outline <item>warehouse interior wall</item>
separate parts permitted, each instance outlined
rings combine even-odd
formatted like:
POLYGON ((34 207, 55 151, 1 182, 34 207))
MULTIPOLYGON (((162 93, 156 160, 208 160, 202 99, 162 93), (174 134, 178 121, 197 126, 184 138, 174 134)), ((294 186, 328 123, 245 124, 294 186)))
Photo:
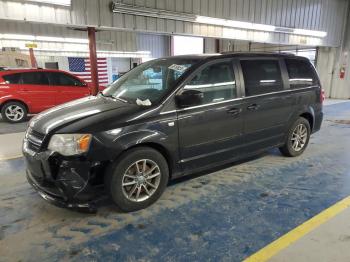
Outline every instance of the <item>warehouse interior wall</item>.
POLYGON ((320 47, 318 51, 317 64, 317 69, 319 73, 323 89, 325 90, 326 97, 331 98, 346 99, 350 99, 350 71, 349 73, 350 55, 350 10, 348 7, 348 12, 345 29, 344 29, 342 42, 340 47, 336 48, 324 47, 320 47), (344 73, 342 78, 341 73, 342 69, 344 73))

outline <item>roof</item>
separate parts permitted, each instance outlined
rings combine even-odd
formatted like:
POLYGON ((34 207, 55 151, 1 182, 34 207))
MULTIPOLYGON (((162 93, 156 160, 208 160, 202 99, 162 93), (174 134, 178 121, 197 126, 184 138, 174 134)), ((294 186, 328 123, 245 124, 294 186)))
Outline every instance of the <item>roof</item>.
POLYGON ((265 52, 221 52, 223 53, 204 54, 184 55, 183 55, 164 57, 168 59, 171 58, 175 59, 179 58, 186 59, 197 59, 201 60, 213 58, 214 59, 219 58, 240 57, 291 57, 304 59, 308 59, 307 58, 299 56, 289 53, 266 52, 265 52))

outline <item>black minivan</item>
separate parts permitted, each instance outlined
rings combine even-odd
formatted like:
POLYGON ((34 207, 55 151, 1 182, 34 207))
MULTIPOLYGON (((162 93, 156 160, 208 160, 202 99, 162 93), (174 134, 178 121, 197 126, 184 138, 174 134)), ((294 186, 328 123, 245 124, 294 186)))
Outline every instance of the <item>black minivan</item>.
POLYGON ((149 61, 131 70, 98 95, 81 99, 53 108, 38 115, 31 120, 23 144, 23 151, 27 165, 27 179, 43 198, 58 206, 90 211, 95 209, 93 204, 103 187, 115 204, 123 211, 139 210, 153 204, 161 195, 170 179, 196 172, 248 157, 277 146, 284 156, 298 156, 306 149, 311 133, 319 131, 323 116, 322 109, 323 95, 317 73, 308 59, 287 54, 225 53, 224 54, 176 56, 149 61))

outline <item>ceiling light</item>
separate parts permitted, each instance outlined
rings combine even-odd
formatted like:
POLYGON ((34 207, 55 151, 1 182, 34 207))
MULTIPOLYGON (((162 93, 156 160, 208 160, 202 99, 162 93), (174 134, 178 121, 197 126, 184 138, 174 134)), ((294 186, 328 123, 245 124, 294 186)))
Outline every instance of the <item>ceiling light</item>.
POLYGON ((26 40, 33 41, 35 38, 35 36, 31 35, 12 34, 1 34, 0 37, 1 39, 16 40, 26 40))
POLYGON ((72 38, 57 37, 45 36, 22 35, 20 34, 0 34, 0 39, 13 40, 22 40, 29 41, 48 42, 53 42, 70 43, 87 44, 89 39, 72 38))
POLYGON ((322 37, 322 38, 327 36, 327 32, 322 31, 318 31, 302 29, 294 29, 293 32, 294 34, 301 35, 309 36, 322 37))
POLYGON ((63 6, 71 6, 71 0, 26 0, 26 2, 38 2, 46 4, 58 5, 63 6))
POLYGON ((290 28, 286 27, 276 27, 272 25, 261 24, 239 21, 211 17, 201 16, 195 15, 195 14, 179 12, 174 12, 166 10, 145 7, 126 4, 120 2, 114 1, 111 6, 112 12, 119 13, 150 17, 167 19, 204 24, 215 25, 240 29, 252 30, 269 32, 284 33, 299 35, 312 36, 321 38, 327 36, 327 32, 321 31, 310 30, 290 28))

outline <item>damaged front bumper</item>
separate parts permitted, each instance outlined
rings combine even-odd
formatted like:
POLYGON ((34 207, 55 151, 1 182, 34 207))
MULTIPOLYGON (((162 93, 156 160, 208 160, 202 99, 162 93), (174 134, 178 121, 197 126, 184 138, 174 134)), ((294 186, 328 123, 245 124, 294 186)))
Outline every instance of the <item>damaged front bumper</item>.
POLYGON ((27 168, 26 173, 28 181, 31 185, 39 194, 45 200, 59 207, 73 209, 84 212, 96 212, 96 198, 101 187, 95 183, 96 179, 96 168, 99 163, 94 163, 87 161, 80 160, 79 158, 64 159, 55 153, 50 151, 45 151, 37 153, 31 150, 24 144, 23 151, 26 160, 27 168))

